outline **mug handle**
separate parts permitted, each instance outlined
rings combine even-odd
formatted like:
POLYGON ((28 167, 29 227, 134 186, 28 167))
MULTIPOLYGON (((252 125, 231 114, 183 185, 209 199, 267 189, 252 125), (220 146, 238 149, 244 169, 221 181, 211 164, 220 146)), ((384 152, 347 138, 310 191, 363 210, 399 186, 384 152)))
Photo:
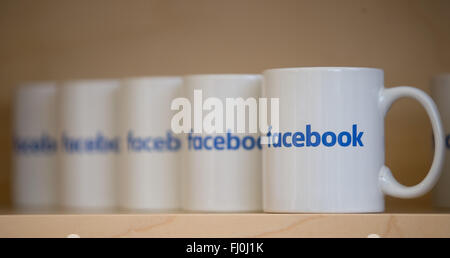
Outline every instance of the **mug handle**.
POLYGON ((433 188, 440 176, 445 153, 444 138, 444 133, 439 113, 433 100, 424 92, 412 87, 403 86, 387 89, 382 89, 380 97, 380 107, 384 117, 393 103, 400 98, 405 97, 409 97, 418 101, 425 109, 430 119, 432 125, 435 142, 434 156, 431 168, 425 178, 417 185, 408 187, 401 184, 394 178, 389 168, 385 166, 381 168, 379 176, 379 182, 382 190, 385 194, 400 198, 414 198, 424 194, 433 188))

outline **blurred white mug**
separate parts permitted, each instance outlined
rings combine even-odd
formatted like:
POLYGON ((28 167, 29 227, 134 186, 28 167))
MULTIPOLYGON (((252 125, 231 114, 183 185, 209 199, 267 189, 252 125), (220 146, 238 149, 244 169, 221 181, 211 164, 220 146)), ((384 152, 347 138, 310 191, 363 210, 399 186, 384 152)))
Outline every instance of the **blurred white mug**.
POLYGON ((13 197, 13 202, 15 207, 21 209, 45 210, 54 208, 57 204, 57 177, 56 162, 58 143, 57 145, 56 107, 56 87, 54 82, 38 82, 24 84, 20 86, 15 93, 13 112, 13 197))
POLYGON ((441 74, 433 78, 431 88, 431 94, 440 112, 445 133, 446 157, 442 170, 441 176, 433 191, 433 202, 435 206, 440 207, 450 207, 450 74, 441 74))
POLYGON ((155 211, 171 211, 180 209, 180 180, 181 139, 171 131, 171 119, 174 113, 170 108, 172 100, 180 96, 182 88, 182 77, 143 77, 123 79, 119 97, 119 114, 118 125, 121 142, 121 151, 119 157, 119 204, 120 208, 128 210, 155 211))
POLYGON ((61 143, 60 154, 61 190, 61 203, 64 208, 78 211, 103 210, 110 210, 116 206, 116 156, 119 151, 119 141, 116 126, 116 95, 119 88, 119 80, 78 80, 64 82, 59 92, 58 105, 58 111, 59 135, 61 143))
MULTIPOLYGON (((259 132, 250 132, 248 126, 244 133, 237 133, 236 127, 228 128, 228 123, 224 123, 221 133, 215 132, 211 133, 205 132, 190 132, 184 137, 183 168, 182 182, 183 188, 182 196, 183 200, 183 209, 191 211, 208 212, 254 212, 262 210, 261 173, 261 146, 259 142, 259 132)), ((230 74, 218 74, 216 75, 192 75, 184 77, 184 94, 192 105, 193 129, 196 129, 196 124, 202 127, 202 123, 197 121, 207 120, 210 111, 201 112, 205 109, 212 110, 211 103, 222 101, 222 111, 226 110, 226 98, 235 99, 240 98, 244 100, 252 98, 258 101, 261 93, 262 75, 230 74), (200 99, 204 99, 205 103, 201 103, 200 99)), ((214 110, 220 113, 219 107, 214 110)), ((228 114, 223 113, 223 119, 228 114)), ((216 124, 221 122, 215 120, 216 124)))

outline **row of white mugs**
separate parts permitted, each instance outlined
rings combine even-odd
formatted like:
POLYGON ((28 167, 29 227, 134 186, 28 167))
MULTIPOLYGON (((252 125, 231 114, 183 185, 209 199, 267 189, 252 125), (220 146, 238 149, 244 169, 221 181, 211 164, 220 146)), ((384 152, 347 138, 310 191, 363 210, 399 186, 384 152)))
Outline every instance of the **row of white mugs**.
MULTIPOLYGON (((370 212, 384 211, 384 194, 402 198, 413 198, 429 192, 439 180, 434 192, 436 205, 450 207, 450 165, 444 163, 447 143, 439 113, 434 103, 424 92, 412 87, 384 88, 383 70, 372 68, 342 67, 313 67, 309 68, 287 68, 266 70, 263 75, 226 74, 192 75, 181 77, 145 77, 116 80, 77 80, 58 83, 48 82, 29 83, 17 89, 14 104, 14 148, 13 199, 16 207, 33 209, 61 207, 77 211, 95 211, 121 209, 159 212, 181 210, 203 212, 370 212), (187 109, 189 114, 199 108, 203 118, 214 107, 195 104, 194 90, 202 90, 203 98, 214 97, 221 100, 228 98, 279 98, 278 132, 264 134, 270 141, 264 146, 257 134, 201 134, 172 132, 171 120, 177 111, 170 108, 174 98, 183 97, 195 105, 187 109), (398 183, 384 164, 384 117, 393 102, 400 97, 412 97, 422 104, 430 117, 435 140, 433 164, 424 180, 416 186, 407 187, 398 183)), ((432 91, 441 112, 446 130, 450 131, 450 75, 442 75, 435 78, 432 91)))

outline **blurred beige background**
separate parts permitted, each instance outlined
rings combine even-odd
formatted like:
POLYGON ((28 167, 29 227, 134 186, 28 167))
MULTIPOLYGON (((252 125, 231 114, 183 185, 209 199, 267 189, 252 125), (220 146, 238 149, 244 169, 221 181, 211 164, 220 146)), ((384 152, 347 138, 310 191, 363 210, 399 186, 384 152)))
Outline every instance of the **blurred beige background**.
MULTIPOLYGON (((386 86, 411 85, 429 92, 429 81, 433 75, 443 72, 450 72, 450 0, 373 0, 259 1, 255 0, 249 1, 146 1, 88 0, 70 1, 44 0, 39 1, 1 0, 0 5, 0 135, 0 206, 10 205, 11 155, 11 101, 14 88, 20 81, 39 80, 62 80, 72 78, 95 78, 196 73, 258 73, 267 68, 302 66, 364 66, 384 68, 386 86)), ((402 100, 393 107, 387 118, 386 131, 387 162, 395 175, 403 184, 411 185, 420 181, 430 166, 432 154, 431 141, 431 127, 425 112, 418 103, 411 100, 402 100)), ((388 198, 388 208, 400 204, 430 205, 430 195, 414 200, 400 200, 388 198)))

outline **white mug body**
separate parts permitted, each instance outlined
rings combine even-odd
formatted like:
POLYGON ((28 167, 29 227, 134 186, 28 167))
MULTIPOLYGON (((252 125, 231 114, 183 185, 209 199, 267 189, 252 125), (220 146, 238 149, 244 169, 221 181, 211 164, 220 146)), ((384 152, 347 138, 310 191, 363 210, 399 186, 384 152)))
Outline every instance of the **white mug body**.
POLYGON ((441 176, 438 182, 433 190, 433 202, 434 206, 448 208, 450 207, 450 74, 443 74, 437 76, 433 78, 431 88, 431 94, 438 107, 439 111, 441 115, 443 125, 445 133, 446 153, 446 158, 443 167, 441 176))
POLYGON ((171 109, 172 100, 181 96, 182 86, 182 77, 142 77, 123 79, 119 97, 119 114, 118 125, 122 148, 119 157, 119 205, 121 209, 144 211, 175 211, 181 208, 180 194, 181 158, 181 139, 171 131, 171 119, 174 113, 171 109))
POLYGON ((61 204, 63 208, 76 211, 109 211, 116 207, 116 157, 119 150, 119 142, 116 127, 116 102, 119 80, 80 80, 64 82, 59 92, 58 105, 58 113, 59 135, 61 143, 59 165, 61 176, 61 204))
POLYGON ((56 165, 58 142, 57 144, 56 107, 56 84, 53 82, 37 82, 20 85, 18 89, 15 93, 13 112, 13 203, 15 208, 29 210, 43 210, 54 209, 57 205, 57 170, 56 165))
POLYGON ((375 183, 384 161, 384 117, 379 107, 379 95, 383 87, 383 71, 375 69, 306 68, 298 69, 278 69, 265 71, 265 97, 279 98, 279 130, 281 134, 301 132, 306 139, 306 129, 309 125, 312 144, 298 142, 302 147, 287 147, 264 146, 264 210, 270 212, 378 212, 384 209, 383 193, 375 183), (350 139, 347 134, 341 134, 341 146, 336 138, 334 145, 325 146, 320 138, 321 144, 314 146, 318 140, 316 132, 322 136, 326 132, 334 133, 337 138, 341 132, 350 133, 350 139), (361 132, 362 147, 358 141, 353 144, 353 137, 361 132))
MULTIPOLYGON (((196 122, 195 111, 195 104, 203 108, 204 104, 194 103, 194 91, 202 90, 202 99, 206 102, 208 98, 217 98, 223 103, 223 110, 224 120, 223 131, 214 133, 191 133, 185 136, 183 143, 184 148, 183 157, 182 194, 184 210, 200 212, 254 212, 262 210, 261 173, 261 151, 257 146, 258 132, 252 133, 248 130, 240 133, 227 127, 225 119, 226 98, 241 98, 245 100, 252 98, 257 101, 260 96, 262 79, 260 75, 219 74, 217 75, 192 75, 184 77, 184 94, 192 104, 193 126, 196 122), (247 139, 247 149, 243 148, 242 144, 237 148, 237 141, 241 141, 247 139)), ((210 111, 202 111, 203 122, 210 111)))

